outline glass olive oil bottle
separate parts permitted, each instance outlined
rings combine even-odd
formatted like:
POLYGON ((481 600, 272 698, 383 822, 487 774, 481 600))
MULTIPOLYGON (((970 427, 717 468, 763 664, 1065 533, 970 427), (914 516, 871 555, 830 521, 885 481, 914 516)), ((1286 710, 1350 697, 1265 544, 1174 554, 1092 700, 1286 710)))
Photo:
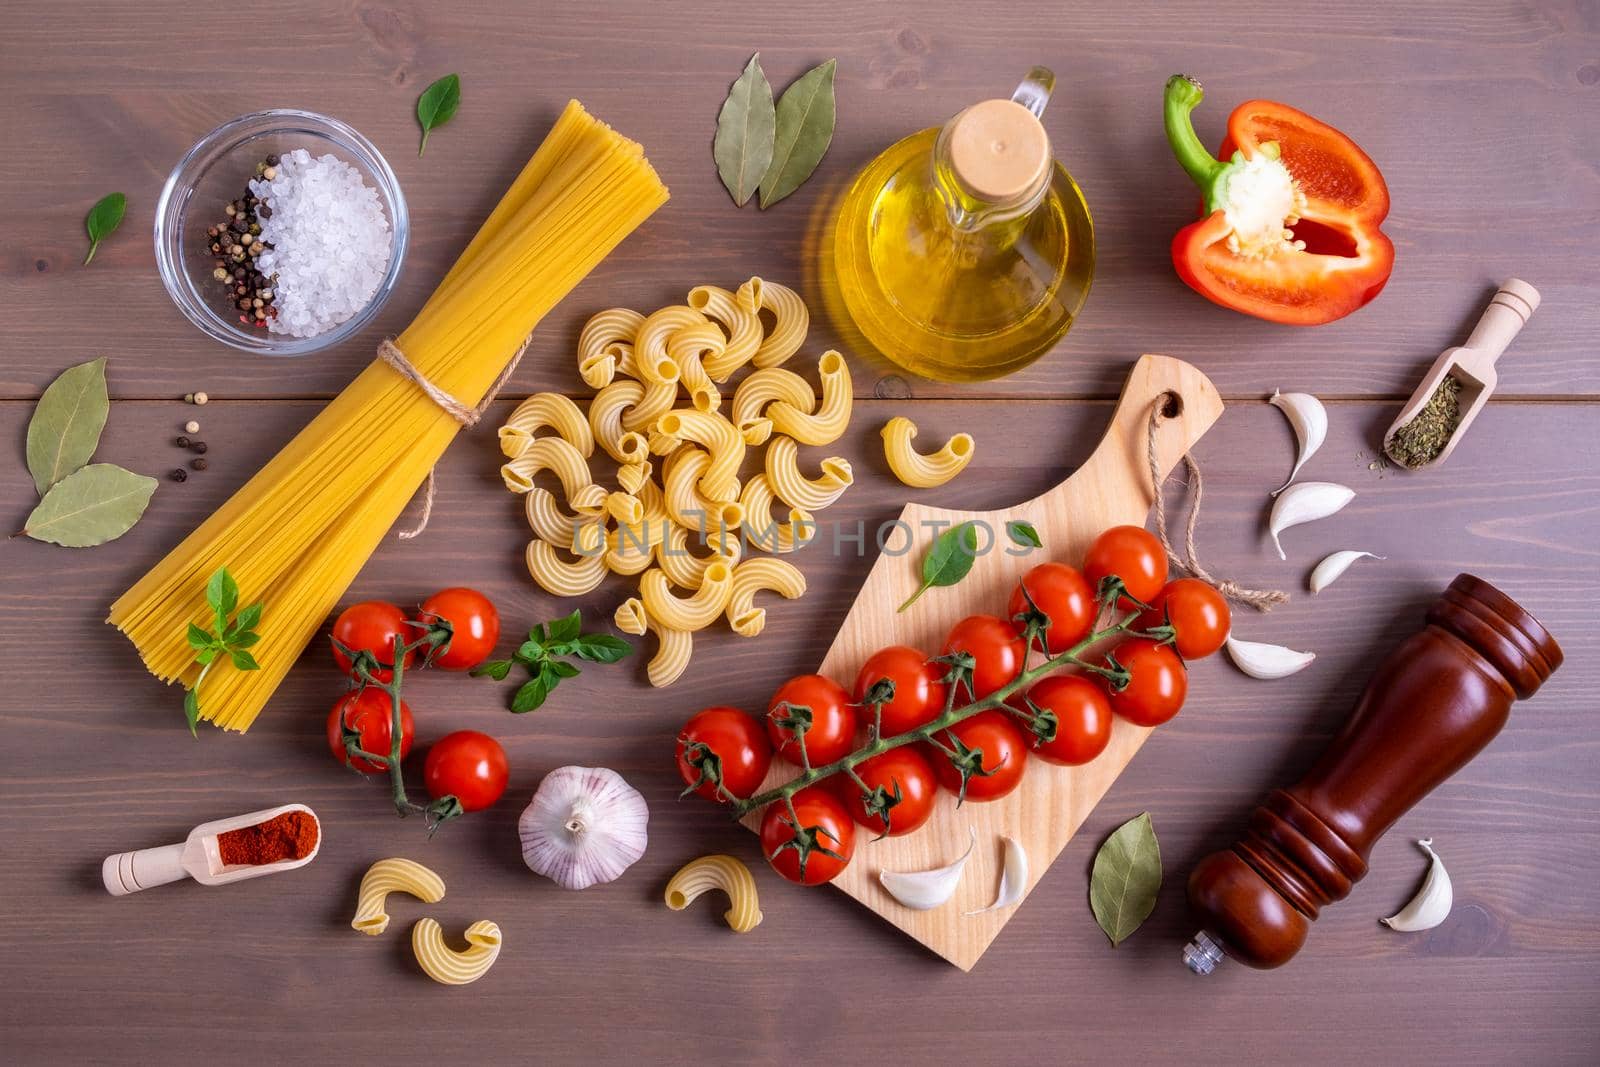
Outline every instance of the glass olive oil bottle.
POLYGON ((833 256, 840 296, 855 325, 874 346, 897 365, 925 377, 949 381, 984 381, 1020 370, 1054 346, 1068 330, 1088 294, 1094 267, 1094 231, 1082 193, 1068 173, 1052 159, 1048 137, 1039 119, 1055 83, 1052 72, 1036 66, 1010 99, 987 100, 966 109, 940 128, 925 129, 894 144, 866 166, 842 198, 835 227, 833 256))

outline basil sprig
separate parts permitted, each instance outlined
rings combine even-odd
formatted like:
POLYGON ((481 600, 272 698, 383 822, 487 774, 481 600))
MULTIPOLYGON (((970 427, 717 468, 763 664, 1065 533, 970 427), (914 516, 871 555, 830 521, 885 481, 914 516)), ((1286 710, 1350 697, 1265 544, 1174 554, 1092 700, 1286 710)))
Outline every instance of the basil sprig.
POLYGON ((234 614, 239 595, 237 584, 225 567, 217 570, 207 582, 206 599, 213 616, 213 629, 208 631, 191 622, 186 636, 202 669, 194 685, 185 695, 184 710, 191 734, 197 737, 196 726, 200 711, 199 693, 201 685, 213 667, 226 658, 237 670, 250 671, 259 670, 259 665, 249 651, 260 639, 254 628, 261 622, 264 606, 259 600, 234 614))
POLYGON ((512 695, 509 707, 513 713, 523 714, 540 708, 562 679, 579 676, 581 670, 567 659, 571 656, 583 661, 606 664, 619 662, 633 650, 629 643, 613 635, 601 633, 582 633, 581 611, 575 609, 569 616, 544 624, 537 624, 529 631, 528 640, 518 648, 511 659, 484 662, 471 671, 472 676, 493 678, 498 681, 508 678, 514 664, 521 664, 533 676, 512 695))

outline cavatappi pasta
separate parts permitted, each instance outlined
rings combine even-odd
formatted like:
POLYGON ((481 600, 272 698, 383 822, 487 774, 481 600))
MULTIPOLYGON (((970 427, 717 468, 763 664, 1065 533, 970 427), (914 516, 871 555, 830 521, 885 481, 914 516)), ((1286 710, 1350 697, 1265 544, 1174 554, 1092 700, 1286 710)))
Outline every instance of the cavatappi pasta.
POLYGON ((814 512, 834 502, 853 481, 849 463, 837 457, 822 458, 820 476, 802 474, 800 445, 832 443, 844 433, 852 413, 850 370, 839 352, 824 352, 818 363, 818 385, 781 366, 803 347, 810 314, 794 290, 754 277, 733 291, 705 284, 690 290, 684 303, 646 314, 621 307, 599 312, 585 324, 578 341, 578 374, 596 392, 587 409, 553 394, 536 394, 518 407, 501 432, 506 487, 526 495, 525 512, 534 536, 527 546, 527 567, 535 582, 553 595, 576 596, 594 589, 611 573, 635 578, 639 591, 616 611, 617 627, 635 635, 655 634, 658 646, 646 669, 651 684, 664 687, 682 675, 692 655, 693 632, 723 619, 737 633, 755 637, 765 626, 768 609, 755 603, 763 591, 792 599, 805 593, 805 579, 793 565, 773 557, 800 549, 817 535, 814 512), (596 447, 616 464, 614 482, 589 465, 596 447), (752 451, 760 461, 745 480, 752 451))
POLYGON ((723 916, 731 929, 738 933, 748 933, 762 922, 757 886, 750 870, 743 862, 729 855, 711 855, 698 858, 685 865, 669 880, 663 897, 670 910, 683 911, 696 899, 708 891, 719 890, 728 896, 730 906, 723 916))
POLYGON ((935 452, 927 454, 918 453, 911 443, 919 431, 914 423, 906 417, 897 416, 890 419, 881 430, 887 462, 895 476, 905 485, 916 488, 929 488, 945 484, 962 471, 973 458, 975 447, 973 439, 968 433, 957 433, 935 452))
POLYGON ((440 924, 432 918, 423 918, 416 923, 412 932, 413 950, 419 965, 426 974, 438 982, 449 985, 464 985, 477 981, 492 967, 502 948, 502 935, 497 923, 482 919, 470 925, 463 934, 469 946, 464 950, 454 950, 447 944, 440 924))
POLYGON ((363 876, 359 886, 356 912, 351 924, 353 929, 375 937, 387 929, 390 919, 386 911, 386 899, 392 893, 403 892, 427 903, 436 903, 444 898, 445 886, 441 878, 430 869, 412 860, 401 858, 388 858, 375 862, 363 876))

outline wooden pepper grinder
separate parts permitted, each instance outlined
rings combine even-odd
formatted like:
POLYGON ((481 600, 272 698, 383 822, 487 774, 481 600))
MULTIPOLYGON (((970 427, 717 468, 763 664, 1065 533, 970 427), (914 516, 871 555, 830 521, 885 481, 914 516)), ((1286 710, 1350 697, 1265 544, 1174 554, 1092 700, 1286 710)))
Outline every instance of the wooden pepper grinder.
POLYGON ((1344 898, 1367 871, 1367 859, 1374 844, 1399 817, 1476 755, 1502 729, 1514 700, 1530 698, 1564 659, 1560 647, 1542 625, 1510 598, 1480 578, 1460 574, 1426 614, 1426 627, 1396 648, 1378 667, 1345 727, 1299 784, 1270 793, 1253 813, 1243 837, 1230 848, 1204 858, 1189 877, 1187 897, 1203 928, 1184 949, 1183 960, 1194 973, 1209 974, 1226 955, 1258 968, 1280 967, 1299 951, 1321 907, 1344 898))

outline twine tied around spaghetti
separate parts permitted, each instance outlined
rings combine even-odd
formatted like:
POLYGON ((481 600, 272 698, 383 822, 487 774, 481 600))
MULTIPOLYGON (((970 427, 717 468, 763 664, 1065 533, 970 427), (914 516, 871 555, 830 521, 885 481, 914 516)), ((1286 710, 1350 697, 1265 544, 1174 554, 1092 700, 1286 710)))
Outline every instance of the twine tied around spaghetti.
POLYGON ((1184 532, 1184 558, 1180 559, 1169 540, 1164 488, 1157 453, 1157 430, 1164 418, 1163 409, 1181 401, 1174 393, 1164 393, 1153 402, 1149 423, 1147 453, 1156 513, 1156 533, 1170 562, 1216 588, 1225 597, 1264 612, 1289 600, 1289 594, 1283 591, 1249 589, 1227 579, 1219 579, 1208 572, 1198 561, 1195 537, 1203 496, 1203 482, 1199 464, 1186 449, 1182 458, 1189 473, 1194 493, 1184 532))
MULTIPOLYGON (((476 407, 468 406, 437 386, 411 364, 402 351, 388 337, 381 341, 377 350, 378 358, 414 384, 439 407, 464 428, 475 426, 512 375, 531 341, 531 335, 521 343, 504 369, 491 385, 476 407)), ((423 489, 423 505, 419 520, 413 528, 397 533, 400 540, 410 540, 420 535, 429 523, 435 492, 435 470, 430 468, 423 489)))

